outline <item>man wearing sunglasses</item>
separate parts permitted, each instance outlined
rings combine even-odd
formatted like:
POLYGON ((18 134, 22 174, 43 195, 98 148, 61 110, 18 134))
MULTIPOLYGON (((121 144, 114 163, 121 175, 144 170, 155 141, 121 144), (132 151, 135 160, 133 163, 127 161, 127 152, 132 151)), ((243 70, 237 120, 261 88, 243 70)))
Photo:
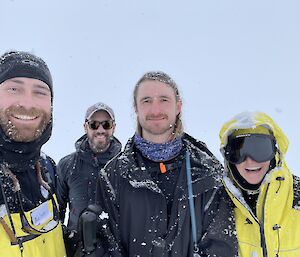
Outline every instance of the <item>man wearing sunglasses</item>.
POLYGON ((69 214, 67 227, 65 230, 65 242, 68 256, 73 256, 79 237, 77 230, 79 216, 88 205, 94 203, 97 177, 99 172, 107 162, 120 152, 122 147, 120 141, 114 136, 115 126, 115 116, 113 110, 106 104, 99 102, 88 108, 86 112, 84 126, 85 134, 75 142, 76 151, 65 157, 59 162, 57 167, 58 179, 58 196, 60 208, 61 219, 64 220, 67 205, 69 205, 69 214))
POLYGON ((288 146, 288 140, 281 129, 268 115, 258 112, 246 112, 238 115, 228 122, 224 124, 220 132, 221 146, 221 151, 224 157, 226 172, 224 179, 224 183, 231 198, 235 206, 234 213, 234 217, 236 224, 236 229, 239 245, 239 256, 256 256, 260 257, 275 256, 283 256, 287 257, 300 256, 300 178, 292 175, 287 166, 284 159, 288 146))
POLYGON ((45 62, 41 58, 26 52, 11 51, 6 53, 0 57, 0 255, 14 257, 42 257, 46 256, 59 257, 65 256, 65 250, 62 232, 55 195, 55 168, 52 164, 50 158, 45 155, 41 155, 41 147, 49 140, 52 130, 52 115, 53 91, 51 74, 45 62))
POLYGON ((223 214, 226 218, 227 203, 223 196, 228 197, 225 191, 219 191, 221 183, 222 166, 204 144, 184 132, 181 118, 182 108, 182 102, 177 85, 171 77, 162 71, 145 73, 135 86, 133 97, 133 101, 137 119, 137 128, 133 137, 129 139, 123 152, 111 161, 99 174, 96 199, 99 206, 97 218, 99 225, 96 233, 99 237, 96 253, 89 253, 93 247, 83 247, 82 251, 88 256, 114 256, 131 257, 136 256, 169 257, 215 256, 224 257, 235 257, 237 252, 234 235, 229 235, 228 228, 234 226, 230 219, 224 220, 223 214), (218 215, 218 209, 223 206, 224 212, 218 215))

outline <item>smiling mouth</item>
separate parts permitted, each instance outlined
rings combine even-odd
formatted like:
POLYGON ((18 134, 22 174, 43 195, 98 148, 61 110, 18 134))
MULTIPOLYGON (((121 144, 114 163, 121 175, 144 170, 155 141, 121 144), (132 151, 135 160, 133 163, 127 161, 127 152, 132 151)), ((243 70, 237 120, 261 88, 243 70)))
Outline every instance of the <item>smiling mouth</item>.
POLYGON ((153 118, 148 120, 152 121, 159 121, 165 119, 163 118, 153 118))
POLYGON ((94 136, 97 138, 105 138, 105 135, 103 134, 98 134, 94 136))
POLYGON ((21 115, 15 115, 17 114, 13 115, 12 116, 12 117, 19 120, 30 121, 34 120, 38 118, 38 116, 21 115))
POLYGON ((248 172, 259 172, 261 169, 261 167, 254 167, 252 168, 246 168, 244 169, 248 172))
POLYGON ((147 119, 149 121, 161 121, 167 119, 164 117, 152 117, 147 119))
POLYGON ((167 119, 167 115, 161 114, 159 115, 152 115, 146 116, 146 120, 155 121, 157 121, 167 119))

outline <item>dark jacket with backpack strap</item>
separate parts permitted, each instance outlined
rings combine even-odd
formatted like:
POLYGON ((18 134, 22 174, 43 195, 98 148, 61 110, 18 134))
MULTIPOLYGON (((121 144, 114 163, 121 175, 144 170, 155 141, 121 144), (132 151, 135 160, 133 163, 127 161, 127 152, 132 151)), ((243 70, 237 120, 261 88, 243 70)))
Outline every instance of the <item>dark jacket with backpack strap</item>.
MULTIPOLYGON (((39 204, 40 202, 45 200, 41 190, 41 186, 37 178, 36 174, 35 167, 32 167, 32 169, 27 169, 22 172, 18 172, 14 173, 20 184, 22 194, 24 197, 23 203, 25 210, 29 210, 39 204)), ((57 181, 56 170, 56 166, 54 160, 42 152, 39 162, 40 162, 42 174, 43 179, 50 185, 52 193, 56 193, 56 185, 57 181)), ((1 173, 2 182, 6 189, 4 190, 7 197, 10 197, 8 202, 12 211, 18 211, 18 206, 17 201, 13 193, 9 188, 13 188, 13 185, 11 179, 7 177, 1 169, 0 173, 1 173), (10 187, 6 186, 10 183, 10 187)), ((0 204, 4 204, 3 196, 0 192, 0 204)))
POLYGON ((186 150, 190 152, 191 170, 197 227, 197 244, 200 249, 198 253, 202 256, 237 257, 237 241, 235 235, 230 231, 234 231, 234 223, 232 210, 230 206, 230 201, 221 184, 220 179, 223 170, 221 165, 202 142, 196 140, 185 133, 183 139, 184 148, 178 157, 181 161, 173 195, 171 210, 168 213, 168 206, 166 198, 161 189, 156 183, 147 168, 139 163, 139 153, 135 147, 132 139, 129 140, 123 152, 115 158, 101 171, 97 188, 97 202, 100 206, 102 216, 98 214, 99 238, 95 256, 139 256, 188 257, 193 256, 193 243, 191 229, 191 222, 187 188, 187 181, 183 158, 186 150))

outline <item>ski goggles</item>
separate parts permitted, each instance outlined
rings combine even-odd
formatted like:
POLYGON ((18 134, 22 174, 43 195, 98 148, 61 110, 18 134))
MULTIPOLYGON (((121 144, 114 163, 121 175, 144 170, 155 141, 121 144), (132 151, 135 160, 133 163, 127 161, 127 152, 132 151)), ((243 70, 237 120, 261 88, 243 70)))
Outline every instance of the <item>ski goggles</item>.
POLYGON ((112 120, 99 121, 93 120, 88 120, 87 123, 90 129, 95 130, 97 130, 100 126, 100 125, 104 128, 102 129, 108 130, 112 128, 113 128, 114 121, 112 120))
POLYGON ((245 161, 246 157, 250 157, 253 160, 259 163, 265 162, 273 159, 276 153, 276 142, 273 136, 269 135, 261 134, 248 134, 246 135, 242 135, 232 138, 229 137, 228 142, 225 148, 224 157, 225 155, 226 160, 233 164, 239 164, 245 161))

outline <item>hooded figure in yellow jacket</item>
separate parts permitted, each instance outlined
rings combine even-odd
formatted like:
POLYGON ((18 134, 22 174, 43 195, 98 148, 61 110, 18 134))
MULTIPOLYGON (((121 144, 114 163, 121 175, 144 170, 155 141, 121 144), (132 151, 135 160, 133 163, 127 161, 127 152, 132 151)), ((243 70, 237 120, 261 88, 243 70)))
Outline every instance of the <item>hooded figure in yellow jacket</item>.
POLYGON ((51 74, 46 64, 41 58, 26 52, 12 51, 0 56, 0 257, 62 257, 66 256, 62 233, 62 229, 59 221, 57 204, 55 196, 55 167, 51 163, 51 159, 46 156, 41 156, 41 147, 50 139, 52 128, 52 108, 53 98, 51 74))
POLYGON ((226 172, 223 181, 228 193, 234 204, 234 211, 239 248, 239 256, 244 257, 300 257, 300 180, 297 176, 292 175, 285 162, 284 157, 288 148, 288 139, 280 128, 268 115, 258 112, 245 112, 236 116, 231 120, 224 124, 220 132, 221 150, 225 160, 225 166, 226 172))

